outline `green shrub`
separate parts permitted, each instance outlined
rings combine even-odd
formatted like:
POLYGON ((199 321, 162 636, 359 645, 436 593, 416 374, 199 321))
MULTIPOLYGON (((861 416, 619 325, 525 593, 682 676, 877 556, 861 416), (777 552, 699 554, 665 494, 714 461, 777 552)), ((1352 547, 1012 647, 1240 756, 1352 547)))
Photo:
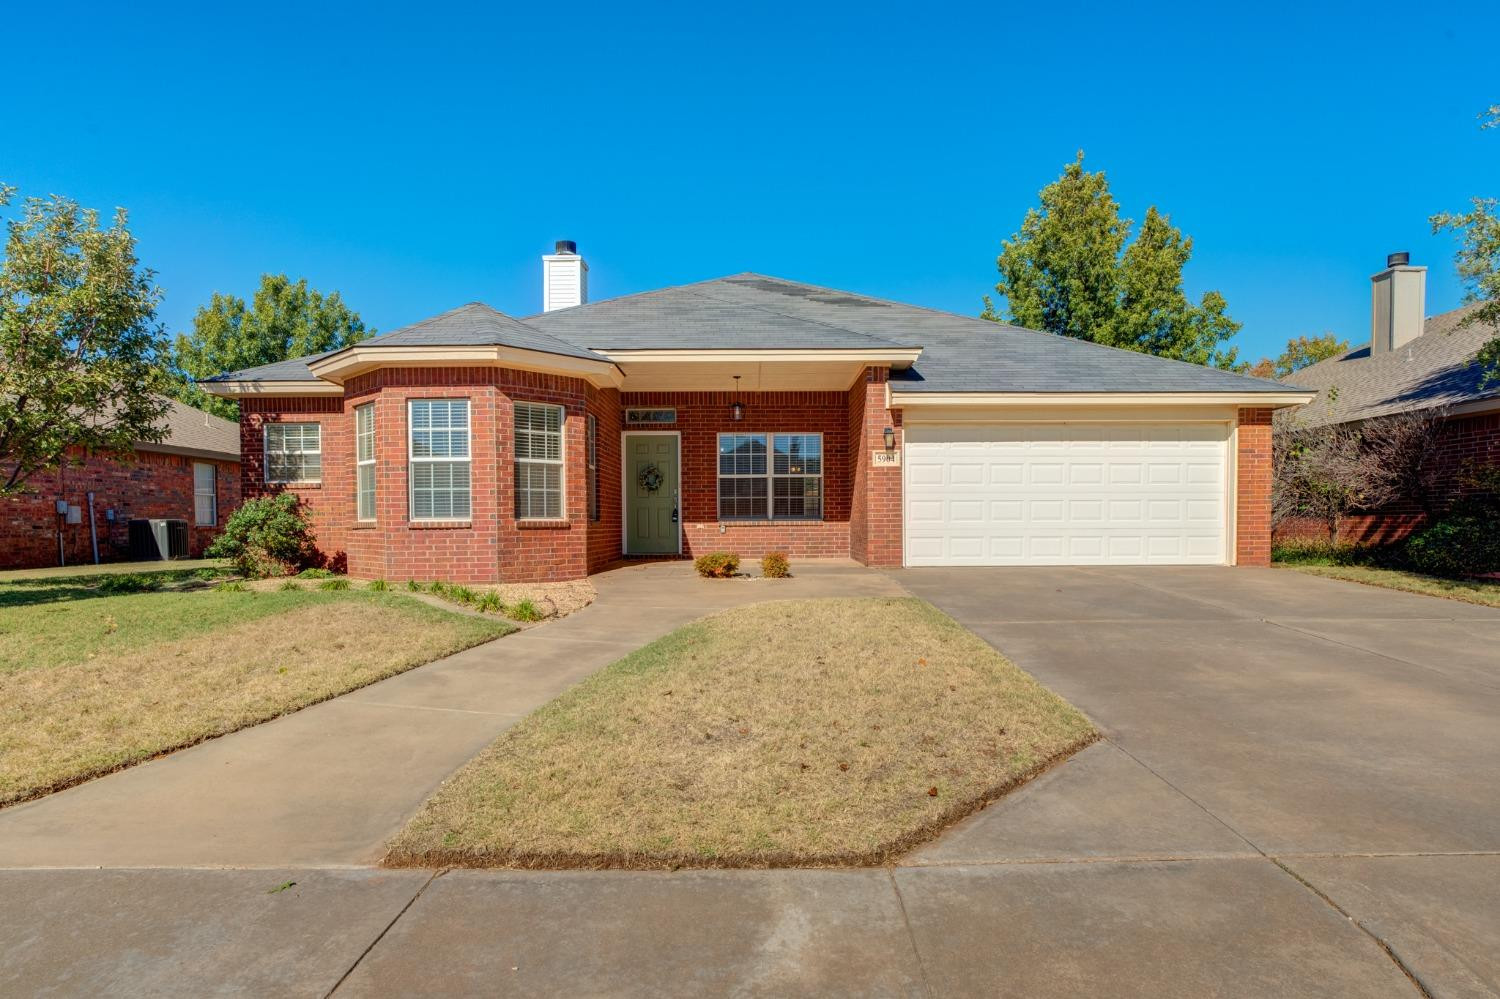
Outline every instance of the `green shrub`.
POLYGON ((789 559, 785 552, 774 551, 765 554, 761 560, 762 575, 767 578, 785 578, 791 576, 789 559))
POLYGON ((293 579, 285 579, 277 589, 284 591, 300 591, 304 588, 293 579))
POLYGON ((240 506, 228 520, 223 531, 206 550, 206 556, 229 559, 240 575, 252 578, 286 574, 313 559, 316 553, 310 524, 302 514, 297 496, 291 493, 282 493, 274 496, 251 499, 240 506))
POLYGON ((694 566, 699 575, 708 578, 728 578, 733 576, 739 571, 740 557, 737 553, 727 552, 712 552, 699 557, 694 561, 694 566))
POLYGON ((476 598, 472 605, 477 611, 498 613, 505 611, 505 606, 498 593, 494 591, 485 591, 476 598))
POLYGON ((217 592, 246 592, 247 588, 242 581, 235 580, 231 580, 218 583, 214 588, 217 592))
POLYGON ((467 586, 461 585, 453 585, 447 588, 447 598, 462 605, 470 605, 474 603, 477 598, 476 592, 467 586))
POLYGON ((317 567, 309 567, 296 574, 298 578, 309 579, 326 579, 334 577, 336 574, 329 569, 317 567))
POLYGON ((350 581, 345 577, 326 578, 318 584, 318 589, 326 591, 332 591, 349 590, 351 587, 350 581))
POLYGON ((406 584, 408 591, 415 592, 421 592, 423 589, 423 585, 419 582, 413 579, 409 579, 406 584))
POLYGON ((376 579, 369 582, 367 586, 368 590, 380 592, 384 592, 390 589, 388 582, 382 579, 376 579))
POLYGON ((446 595, 450 585, 439 580, 435 580, 427 585, 427 591, 433 594, 441 596, 446 595))
POLYGON ((523 599, 505 608, 505 614, 513 620, 525 622, 532 622, 541 620, 545 616, 531 599, 523 599))
POLYGON ((1473 512, 1479 504, 1456 504, 1453 512, 1411 537, 1406 545, 1406 554, 1412 568, 1424 574, 1456 578, 1500 571, 1500 520, 1492 516, 1474 516, 1473 512))

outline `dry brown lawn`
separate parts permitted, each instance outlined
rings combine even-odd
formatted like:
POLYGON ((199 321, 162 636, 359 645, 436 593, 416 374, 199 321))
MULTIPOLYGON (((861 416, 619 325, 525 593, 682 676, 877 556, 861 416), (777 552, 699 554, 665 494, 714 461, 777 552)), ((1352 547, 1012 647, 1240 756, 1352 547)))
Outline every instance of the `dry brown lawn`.
POLYGON ((1445 598, 1492 607, 1500 607, 1500 581, 1486 580, 1456 580, 1397 570, 1363 566, 1345 566, 1290 564, 1285 567, 1304 573, 1445 598))
POLYGON ((930 604, 907 598, 782 601, 751 605, 697 621, 616 662, 531 715, 443 784, 390 846, 388 865, 642 868, 881 864, 1096 738, 1086 717, 930 604))
POLYGON ((72 582, 57 588, 58 600, 34 589, 0 592, 0 625, 0 805, 22 800, 307 706, 510 631, 508 624, 444 612, 391 593, 229 593, 209 591, 99 596, 72 582))

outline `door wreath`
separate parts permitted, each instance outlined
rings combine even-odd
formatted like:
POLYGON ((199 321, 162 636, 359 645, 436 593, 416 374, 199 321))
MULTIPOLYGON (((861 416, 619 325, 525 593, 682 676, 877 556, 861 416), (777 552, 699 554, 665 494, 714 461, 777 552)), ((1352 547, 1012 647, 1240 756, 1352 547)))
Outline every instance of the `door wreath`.
POLYGON ((663 482, 663 475, 655 464, 647 464, 640 472, 638 481, 641 487, 649 493, 654 493, 660 488, 663 482))

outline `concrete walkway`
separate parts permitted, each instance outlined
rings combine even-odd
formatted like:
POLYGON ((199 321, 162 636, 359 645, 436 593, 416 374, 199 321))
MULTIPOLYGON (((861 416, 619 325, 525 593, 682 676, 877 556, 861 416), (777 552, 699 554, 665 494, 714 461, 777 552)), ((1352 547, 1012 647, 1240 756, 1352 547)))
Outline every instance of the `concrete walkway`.
POLYGON ((905 595, 896 582, 851 564, 804 563, 791 580, 699 580, 686 563, 660 563, 616 570, 596 576, 596 603, 567 618, 497 640, 301 711, 25 804, 0 810, 0 867, 255 867, 365 865, 378 861, 384 844, 442 781, 516 721, 590 673, 696 617, 735 605, 763 600, 838 595, 905 595))
MULTIPOLYGON (((799 583, 812 593, 894 592, 893 579, 945 608, 1092 715, 1108 737, 889 869, 648 873, 329 870, 367 857, 449 767, 423 758, 419 744, 475 713, 495 732, 510 723, 482 706, 544 699, 563 684, 499 661, 509 642, 547 638, 530 659, 578 676, 613 658, 616 631, 691 617, 776 584, 699 584, 671 565, 603 577, 599 604, 575 618, 493 644, 487 663, 449 660, 347 697, 359 712, 280 747, 281 784, 260 773, 258 798, 213 787, 214 763, 236 774, 256 761, 210 759, 153 790, 156 807, 171 807, 173 793, 208 797, 156 821, 115 794, 76 805, 66 800, 200 752, 195 750, 0 815, 0 849, 18 869, 55 855, 64 866, 204 863, 269 866, 247 870, 0 870, 0 995, 1019 996, 1497 996, 1500 983, 1500 612, 1279 571, 1207 570, 808 571, 799 583), (403 733, 360 744, 377 759, 339 761, 367 725, 385 731, 384 710, 405 718, 403 733), (373 803, 364 810, 333 785, 346 774, 373 803), (285 791, 296 807, 281 807, 267 791, 285 791), (399 698, 375 693, 405 679, 399 698)), ((467 733, 444 751, 459 761, 488 739, 467 733)))

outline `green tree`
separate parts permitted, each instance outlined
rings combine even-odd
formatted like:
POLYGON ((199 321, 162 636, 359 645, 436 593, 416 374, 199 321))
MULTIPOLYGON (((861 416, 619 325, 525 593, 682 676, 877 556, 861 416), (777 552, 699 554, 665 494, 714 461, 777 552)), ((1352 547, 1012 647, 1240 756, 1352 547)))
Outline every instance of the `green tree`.
MULTIPOLYGON (((1471 201, 1471 211, 1464 213, 1438 213, 1430 217, 1433 233, 1449 230, 1459 237, 1460 245, 1455 258, 1458 272, 1466 286, 1465 303, 1483 303, 1462 320, 1460 327, 1481 323, 1500 328, 1500 198, 1474 197, 1471 201)), ((1484 369, 1483 385, 1500 381, 1500 334, 1483 344, 1475 358, 1484 369)), ((1482 130, 1500 128, 1500 105, 1493 105, 1479 115, 1482 130)))
POLYGON ((1350 349, 1348 341, 1337 338, 1331 331, 1315 337, 1303 335, 1290 340, 1282 353, 1275 359, 1263 358, 1245 372, 1262 378, 1281 378, 1326 359, 1347 353, 1350 349))
MULTIPOLYGON (((155 311, 161 297, 151 270, 140 267, 124 209, 117 210, 108 228, 101 228, 99 214, 64 197, 25 198, 18 218, 7 221, 8 236, 0 266, 0 496, 19 493, 32 475, 57 465, 70 450, 79 448, 106 453, 129 452, 137 442, 162 440, 165 378, 160 367, 166 344, 155 311)), ((0 206, 9 205, 15 189, 0 184, 0 206)))
POLYGON ((1238 369, 1237 350, 1226 346, 1241 327, 1227 315, 1227 304, 1219 292, 1207 292, 1195 306, 1186 298, 1181 273, 1191 255, 1193 243, 1152 205, 1138 235, 1128 247, 1132 220, 1122 218, 1104 173, 1084 171, 1082 151, 1060 178, 1040 191, 1040 207, 1029 210, 1019 231, 1003 243, 997 262, 1000 278, 995 290, 1006 300, 1004 317, 986 296, 982 318, 1009 321, 1026 327, 1194 363, 1238 369))
POLYGON ((291 280, 288 276, 265 274, 249 305, 239 297, 217 293, 195 314, 191 335, 178 334, 172 359, 177 381, 175 393, 181 401, 230 419, 237 418, 238 406, 233 401, 211 396, 194 383, 195 379, 339 349, 375 334, 373 329, 367 329, 358 314, 345 306, 338 291, 325 295, 309 287, 306 279, 291 280))

